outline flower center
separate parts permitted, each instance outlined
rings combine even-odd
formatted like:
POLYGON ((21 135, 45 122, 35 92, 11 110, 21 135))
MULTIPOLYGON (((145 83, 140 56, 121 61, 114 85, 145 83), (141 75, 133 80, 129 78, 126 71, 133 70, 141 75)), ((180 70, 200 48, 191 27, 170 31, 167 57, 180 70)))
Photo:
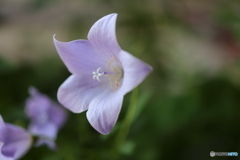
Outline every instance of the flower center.
POLYGON ((117 88, 120 86, 121 80, 123 76, 123 71, 121 66, 120 68, 120 65, 115 61, 114 61, 115 59, 114 58, 110 60, 108 64, 108 67, 110 71, 103 71, 101 67, 100 67, 95 71, 92 72, 93 76, 93 79, 99 81, 101 81, 100 77, 104 76, 108 77, 110 84, 113 90, 119 89, 117 88))

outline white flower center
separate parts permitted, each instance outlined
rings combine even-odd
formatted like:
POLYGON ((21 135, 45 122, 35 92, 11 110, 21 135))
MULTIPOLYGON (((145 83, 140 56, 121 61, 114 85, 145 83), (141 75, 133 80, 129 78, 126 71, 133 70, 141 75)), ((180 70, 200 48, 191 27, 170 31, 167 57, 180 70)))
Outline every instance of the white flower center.
POLYGON ((101 67, 97 68, 97 70, 92 72, 93 76, 93 79, 99 81, 101 81, 100 77, 105 76, 107 76, 109 80, 110 84, 112 88, 112 89, 116 90, 120 86, 121 80, 123 76, 123 71, 121 66, 116 62, 114 58, 110 60, 108 64, 108 67, 110 71, 111 72, 107 71, 103 71, 101 67))
POLYGON ((99 77, 104 75, 104 71, 103 73, 101 68, 98 68, 96 72, 95 71, 91 72, 93 73, 93 79, 100 81, 101 81, 99 77))

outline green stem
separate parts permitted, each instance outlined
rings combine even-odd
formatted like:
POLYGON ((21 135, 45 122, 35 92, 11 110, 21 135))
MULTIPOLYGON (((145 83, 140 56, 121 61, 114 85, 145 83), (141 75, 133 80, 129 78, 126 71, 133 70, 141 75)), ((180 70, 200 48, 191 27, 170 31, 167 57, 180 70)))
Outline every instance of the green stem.
POLYGON ((138 88, 136 88, 132 93, 131 95, 129 107, 127 111, 127 114, 121 125, 118 133, 116 137, 116 141, 114 149, 114 159, 118 159, 119 157, 119 152, 125 141, 127 137, 128 133, 130 129, 130 127, 133 122, 137 106, 138 96, 138 88))

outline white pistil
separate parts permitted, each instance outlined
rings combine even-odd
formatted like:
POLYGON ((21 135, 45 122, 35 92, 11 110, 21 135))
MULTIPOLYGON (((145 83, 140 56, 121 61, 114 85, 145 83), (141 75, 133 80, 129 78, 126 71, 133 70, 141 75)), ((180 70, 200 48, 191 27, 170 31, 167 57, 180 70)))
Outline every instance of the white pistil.
POLYGON ((98 68, 95 73, 95 70, 93 73, 93 79, 100 81, 101 81, 99 77, 104 75, 104 71, 103 73, 101 68, 98 68))

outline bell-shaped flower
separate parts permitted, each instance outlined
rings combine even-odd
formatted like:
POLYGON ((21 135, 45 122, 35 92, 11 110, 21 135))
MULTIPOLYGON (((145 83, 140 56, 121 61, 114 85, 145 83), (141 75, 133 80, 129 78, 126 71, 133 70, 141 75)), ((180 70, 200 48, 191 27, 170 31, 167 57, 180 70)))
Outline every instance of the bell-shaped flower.
POLYGON ((124 95, 132 90, 143 81, 152 69, 150 66, 127 52, 121 49, 116 39, 115 28, 117 14, 110 14, 97 21, 91 28, 88 34, 88 40, 76 40, 68 42, 63 42, 57 41, 54 37, 54 43, 58 53, 68 69, 72 74, 60 87, 57 94, 59 102, 64 106, 73 112, 78 113, 88 110, 87 115, 88 120, 94 129, 103 134, 108 134, 116 123, 122 104, 124 95))
POLYGON ((65 109, 56 103, 51 100, 45 95, 39 93, 37 89, 33 87, 29 87, 29 92, 31 96, 27 99, 25 111, 30 120, 29 130, 31 134, 39 137, 38 142, 37 140, 36 146, 41 146, 39 145, 45 144, 51 149, 55 149, 55 146, 56 147, 54 142, 56 138, 58 131, 63 125, 65 123, 67 114, 66 113, 65 109))
POLYGON ((31 145, 32 140, 31 136, 27 131, 20 127, 12 124, 4 123, 4 122, 1 116, 0 117, 0 160, 15 160, 21 158, 29 149, 31 145))

